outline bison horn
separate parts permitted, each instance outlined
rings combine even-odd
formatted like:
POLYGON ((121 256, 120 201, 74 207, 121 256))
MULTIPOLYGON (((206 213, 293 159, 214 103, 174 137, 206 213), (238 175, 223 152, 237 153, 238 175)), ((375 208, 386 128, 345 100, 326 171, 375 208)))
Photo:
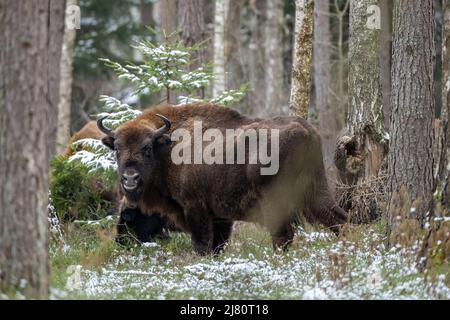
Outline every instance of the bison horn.
POLYGON ((101 132, 102 132, 108 136, 113 137, 114 135, 114 131, 110 129, 105 127, 102 121, 108 117, 106 116, 97 120, 97 126, 101 132))
POLYGON ((153 136, 153 140, 154 140, 161 136, 165 133, 169 131, 171 126, 171 123, 166 117, 159 114, 155 114, 164 122, 164 125, 160 128, 156 130, 153 136))

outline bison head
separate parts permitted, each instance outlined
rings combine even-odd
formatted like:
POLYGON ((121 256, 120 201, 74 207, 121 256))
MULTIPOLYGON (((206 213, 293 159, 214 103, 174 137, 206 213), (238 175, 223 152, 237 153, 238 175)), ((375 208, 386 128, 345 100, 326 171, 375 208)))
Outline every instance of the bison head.
POLYGON ((103 144, 116 152, 117 163, 121 189, 127 198, 132 203, 136 203, 140 198, 144 190, 144 186, 148 185, 161 166, 160 158, 162 153, 171 142, 170 137, 165 133, 169 131, 171 124, 166 117, 156 114, 165 123, 159 128, 151 127, 154 125, 146 121, 134 121, 126 123, 114 131, 104 126, 103 121, 105 118, 98 119, 97 124, 98 128, 106 135, 102 140, 103 144))

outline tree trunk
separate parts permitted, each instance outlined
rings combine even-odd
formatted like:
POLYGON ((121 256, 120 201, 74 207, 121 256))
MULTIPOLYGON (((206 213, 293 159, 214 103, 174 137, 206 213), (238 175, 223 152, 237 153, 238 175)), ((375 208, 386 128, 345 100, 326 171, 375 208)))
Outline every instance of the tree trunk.
POLYGON ((322 137, 322 146, 326 169, 333 166, 332 162, 334 151, 337 131, 336 114, 330 103, 331 69, 331 44, 329 1, 316 1, 314 8, 314 35, 313 52, 314 78, 317 115, 318 113, 319 130, 322 137))
POLYGON ((248 56, 250 90, 249 93, 249 107, 248 114, 253 115, 258 115, 262 114, 262 109, 265 105, 265 96, 263 93, 265 89, 265 59, 264 54, 265 50, 264 47, 265 41, 263 29, 266 22, 266 8, 267 0, 252 0, 249 2, 250 18, 250 42, 249 49, 250 53, 248 56))
MULTIPOLYGON (((177 22, 178 18, 177 11, 177 0, 163 0, 155 3, 156 8, 155 11, 159 12, 158 23, 162 32, 162 37, 160 43, 168 42, 170 43, 174 43, 178 41, 178 37, 176 33, 178 26, 177 22)), ((161 93, 161 101, 164 101, 169 104, 177 104, 177 92, 166 90, 161 93)))
POLYGON ((450 158, 450 127, 449 123, 450 105, 450 0, 443 0, 442 42, 442 107, 441 111, 440 136, 442 142, 438 176, 439 182, 438 188, 441 193, 441 198, 443 206, 448 209, 450 208, 450 188, 449 184, 450 178, 450 158))
POLYGON ((215 78, 213 81, 212 96, 216 97, 224 91, 226 87, 225 62, 225 40, 226 24, 228 12, 229 4, 229 0, 216 0, 215 3, 214 35, 213 46, 214 47, 213 68, 215 78))
POLYGON ((234 0, 229 2, 229 6, 225 31, 225 55, 227 78, 227 89, 235 89, 244 82, 243 61, 243 57, 240 44, 241 31, 241 14, 244 3, 244 0, 234 0))
POLYGON ((177 0, 164 0, 158 2, 160 14, 160 26, 167 36, 177 31, 177 0))
MULTIPOLYGON (((184 0, 178 2, 178 22, 180 26, 180 37, 183 44, 188 47, 192 47, 201 43, 206 40, 205 25, 205 19, 203 7, 204 7, 204 1, 200 0, 184 0)), ((194 69, 198 67, 203 63, 205 63, 205 52, 202 48, 195 52, 192 57, 194 62, 191 67, 194 69)))
POLYGON ((281 22, 283 15, 283 0, 271 0, 267 2, 266 12, 267 22, 265 26, 265 59, 266 63, 265 92, 265 104, 263 116, 270 116, 279 115, 281 112, 281 102, 280 95, 282 95, 283 79, 282 43, 281 22))
POLYGON ((48 199, 48 166, 50 157, 54 151, 56 124, 58 109, 61 47, 64 29, 64 1, 49 0, 31 1, 16 1, 10 0, 0 2, 0 38, 2 42, 0 49, 0 178, 2 185, 0 192, 0 283, 1 291, 14 293, 19 289, 27 296, 35 298, 46 298, 48 294, 49 273, 47 207, 48 199))
POLYGON ((391 135, 389 158, 390 218, 391 230, 395 229, 397 216, 403 214, 409 218, 416 218, 423 225, 427 216, 432 210, 433 186, 433 158, 432 149, 434 137, 434 102, 433 98, 434 64, 434 15, 433 0, 399 0, 395 2, 394 17, 394 29, 392 71, 392 82, 391 103, 392 113, 390 125, 391 135), (408 200, 407 206, 415 208, 406 212, 399 212, 399 204, 405 208, 405 204, 397 202, 401 197, 408 200))
POLYGON ((153 7, 154 9, 154 4, 150 2, 144 0, 140 0, 140 4, 141 10, 140 8, 141 16, 141 21, 144 26, 154 26, 156 23, 153 16, 154 12, 153 7))
POLYGON ((380 34, 377 7, 378 0, 350 0, 349 51, 349 110, 347 120, 346 134, 338 140, 335 161, 341 182, 348 187, 343 188, 344 194, 339 196, 343 201, 339 203, 350 213, 351 218, 356 222, 364 222, 369 221, 379 216, 381 211, 378 205, 378 199, 372 196, 365 197, 363 191, 363 183, 368 188, 374 188, 373 181, 378 175, 386 157, 388 148, 384 128, 382 94, 380 75, 379 40, 380 34))
MULTIPOLYGON (((56 153, 59 154, 65 149, 70 135, 71 111, 72 76, 72 56, 76 35, 76 28, 68 22, 65 25, 62 49, 61 58, 60 95, 58 109, 58 124, 56 140, 56 153)), ((73 13, 69 11, 71 6, 77 5, 77 0, 66 0, 66 17, 73 13)))
POLYGON ((379 2, 381 17, 380 43, 379 49, 381 79, 384 120, 384 125, 387 131, 389 131, 390 113, 390 109, 391 73, 391 44, 392 4, 391 0, 380 0, 379 2))
POLYGON ((291 93, 289 105, 290 114, 302 117, 307 119, 308 115, 308 109, 310 93, 311 75, 310 77, 311 67, 312 50, 313 12, 314 1, 309 0, 296 0, 295 36, 295 42, 293 64, 291 87, 291 93))

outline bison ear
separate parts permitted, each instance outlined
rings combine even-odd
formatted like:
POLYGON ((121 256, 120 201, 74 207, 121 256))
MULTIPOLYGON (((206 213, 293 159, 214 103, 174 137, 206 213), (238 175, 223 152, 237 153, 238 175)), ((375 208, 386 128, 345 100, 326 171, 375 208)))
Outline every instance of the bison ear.
POLYGON ((159 153, 165 150, 171 143, 171 139, 169 135, 165 134, 163 134, 155 140, 154 145, 153 147, 155 151, 159 153))
POLYGON ((114 150, 114 138, 110 136, 106 136, 101 139, 101 140, 104 145, 108 147, 112 150, 114 150))

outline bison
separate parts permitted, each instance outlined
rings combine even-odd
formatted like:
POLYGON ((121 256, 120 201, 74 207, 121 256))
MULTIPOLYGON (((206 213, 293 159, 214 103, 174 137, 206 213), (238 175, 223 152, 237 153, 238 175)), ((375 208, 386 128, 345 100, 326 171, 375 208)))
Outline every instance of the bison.
MULTIPOLYGON (((156 238, 168 239, 168 235, 167 231, 170 227, 165 219, 161 218, 157 213, 143 215, 139 210, 135 209, 127 208, 124 201, 119 201, 123 196, 118 189, 114 189, 103 191, 101 195, 104 200, 113 204, 113 211, 119 211, 119 220, 117 226, 117 232, 116 241, 121 244, 125 244, 127 239, 134 239, 140 242, 149 242, 156 238)), ((95 121, 90 121, 82 128, 72 136, 62 155, 63 157, 67 158, 74 154, 74 152, 82 150, 82 144, 73 149, 73 143, 83 139, 96 139, 100 140, 105 136, 98 128, 95 121)), ((97 181, 99 189, 103 189, 100 181, 97 181)))
MULTIPOLYGON (((310 222, 319 222, 337 232, 340 225, 346 222, 347 213, 336 205, 328 186, 323 161, 320 136, 315 128, 302 118, 291 116, 263 119, 249 118, 231 109, 211 104, 196 103, 179 106, 161 105, 145 110, 140 116, 125 123, 115 130, 105 127, 102 118, 97 121, 98 128, 106 135, 101 141, 116 152, 121 190, 125 196, 128 207, 138 209, 145 214, 157 212, 179 228, 190 234, 195 251, 200 254, 219 253, 230 237, 233 222, 238 220, 256 222, 265 226, 271 234, 274 247, 286 248, 293 238, 293 224, 300 213, 310 222), (249 161, 256 153, 250 147, 250 138, 243 135, 233 137, 231 149, 236 152, 239 141, 244 141, 246 163, 180 163, 173 160, 175 148, 180 149, 170 135, 181 132, 195 135, 196 123, 201 122, 203 132, 210 128, 225 134, 231 129, 245 131, 253 129, 259 132, 271 130, 278 133, 278 154, 279 170, 274 175, 261 175, 264 165, 249 161)), ((195 154, 195 144, 183 139, 182 143, 193 146, 186 149, 195 154)), ((215 153, 230 151, 228 145, 215 153)), ((207 148, 209 141, 201 141, 202 147, 207 148)))

